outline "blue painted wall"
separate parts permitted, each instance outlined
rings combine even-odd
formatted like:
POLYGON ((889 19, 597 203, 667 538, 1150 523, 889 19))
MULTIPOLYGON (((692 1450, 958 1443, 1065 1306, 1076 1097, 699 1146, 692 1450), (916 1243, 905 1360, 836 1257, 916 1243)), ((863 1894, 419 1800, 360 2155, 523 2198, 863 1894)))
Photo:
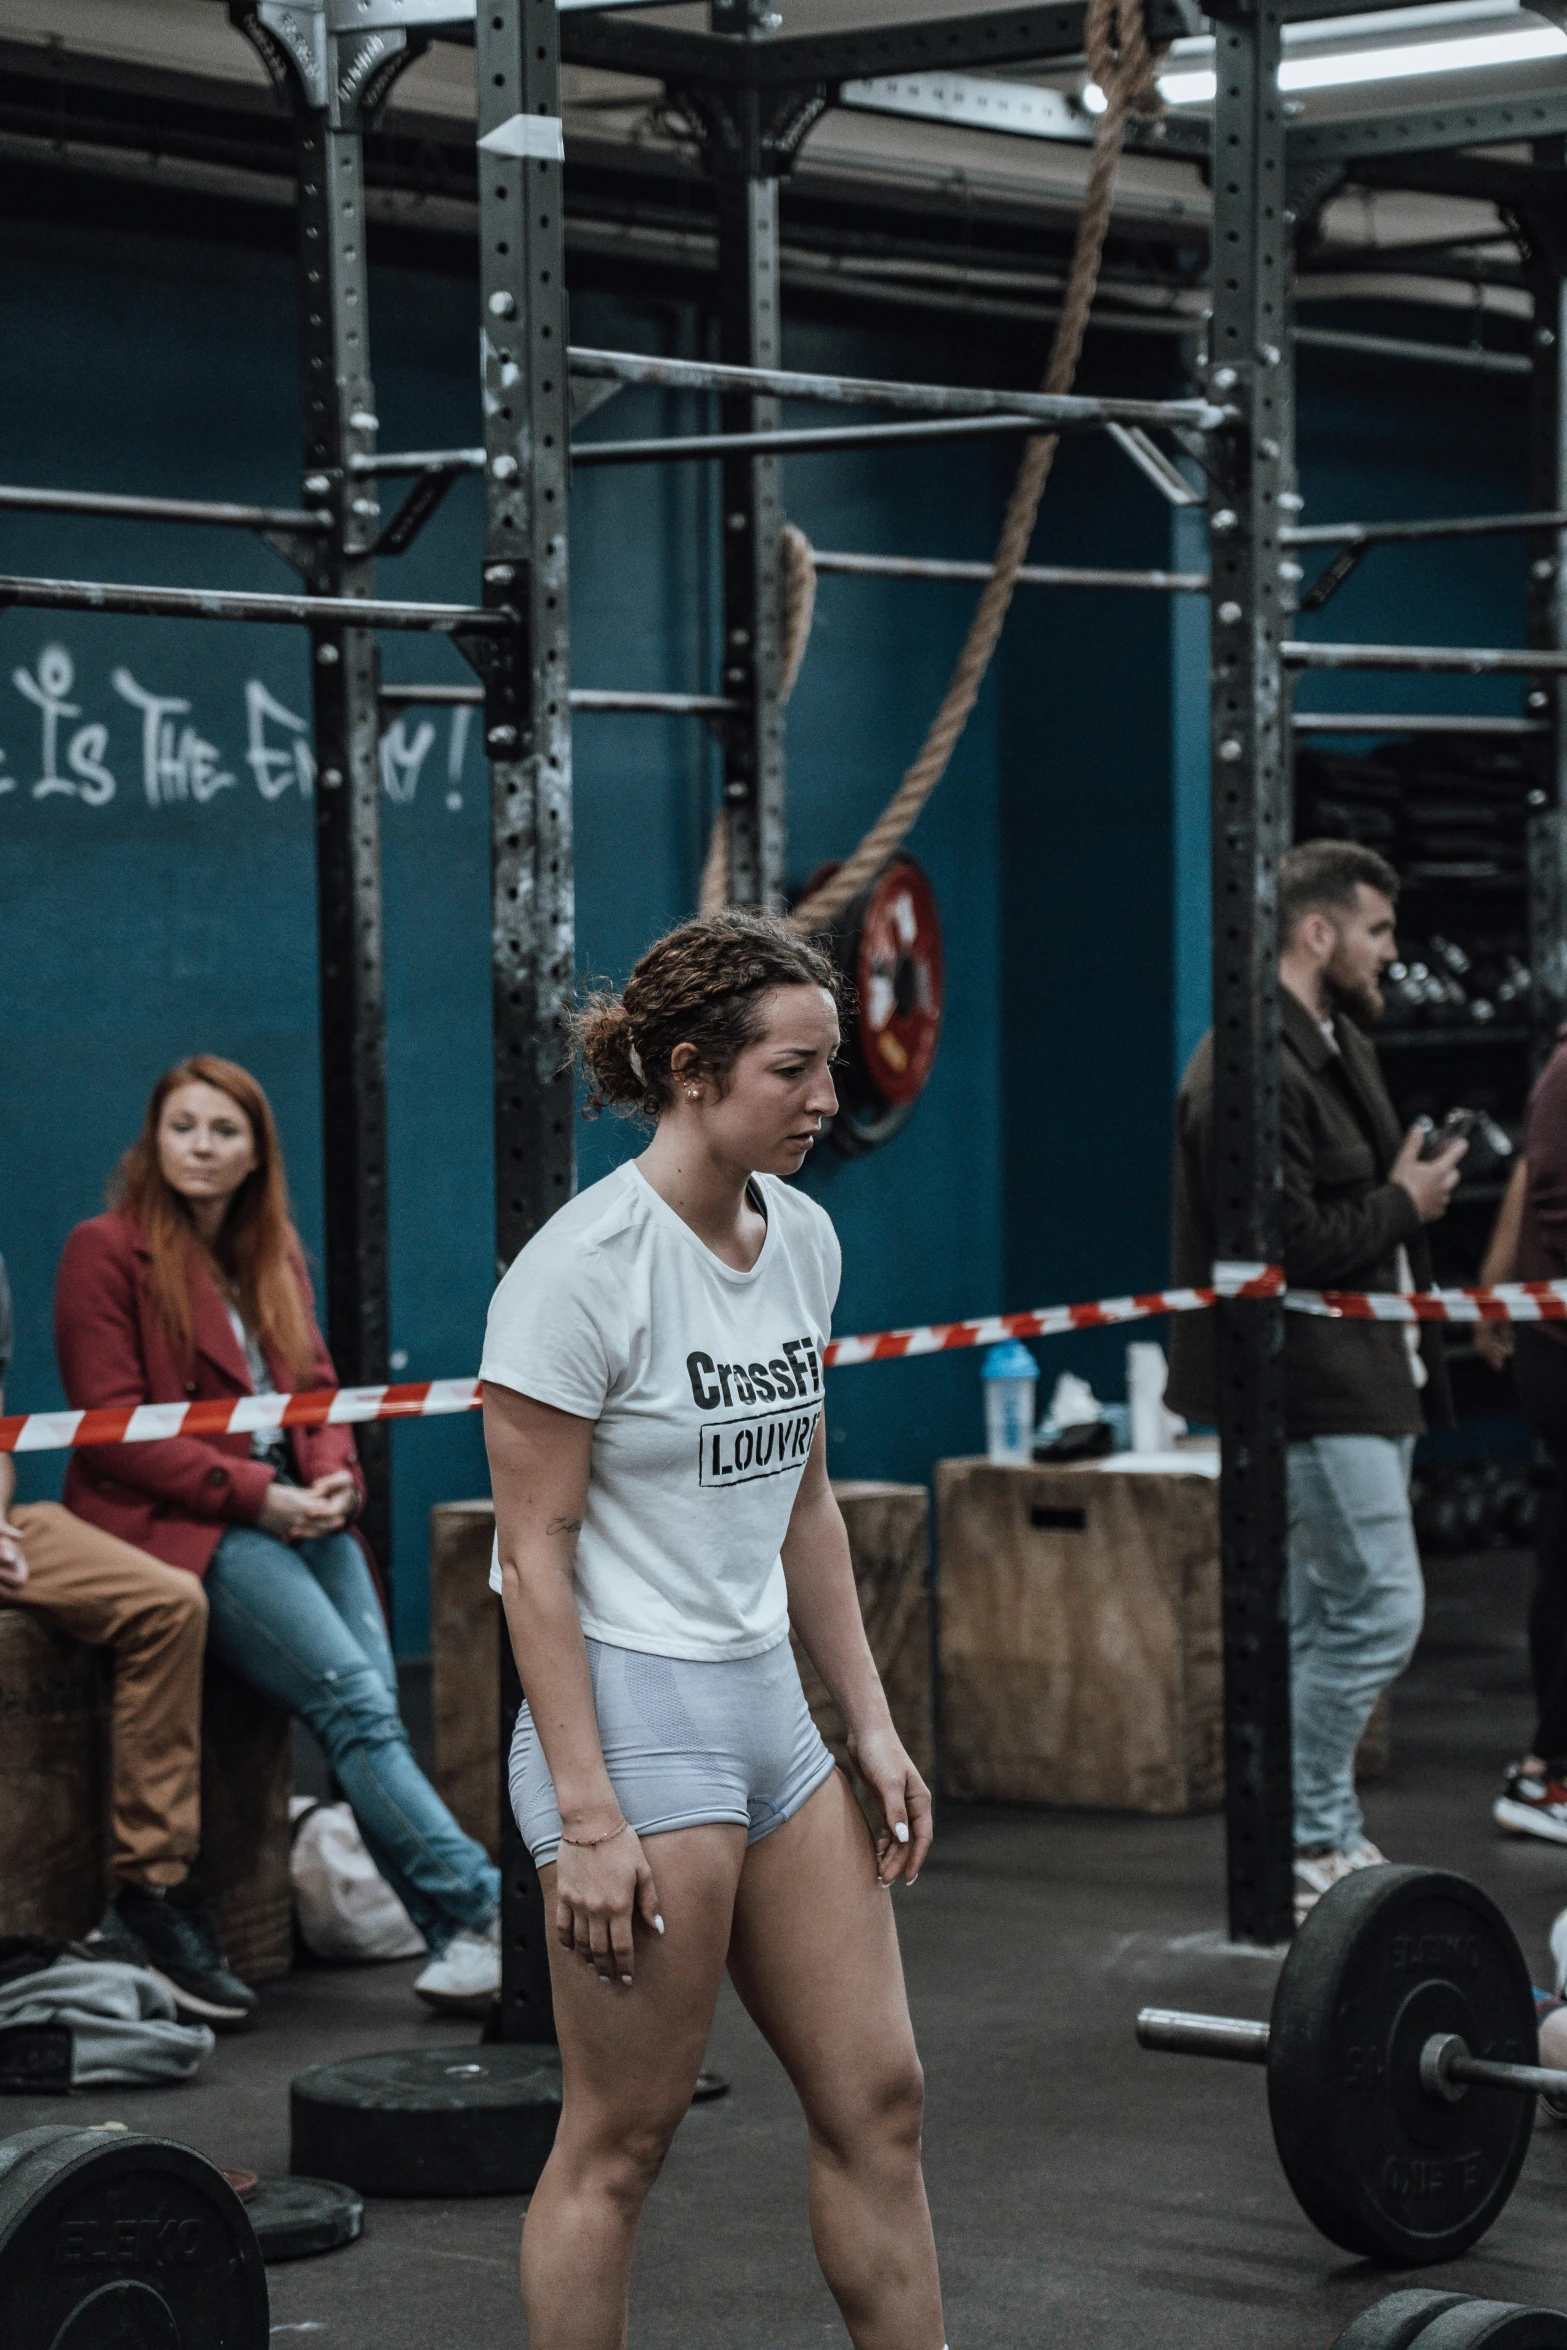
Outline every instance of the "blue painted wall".
MULTIPOLYGON (((1007 1293, 1020 1306, 1158 1287, 1166 1279, 1169 1128, 1175 1010, 1175 815, 1171 771, 1174 628, 1171 599, 1149 591, 1032 591, 1020 596, 1001 655, 1004 978, 1003 1002, 1007 1293)), ((1036 536, 1036 560, 1169 568, 1176 557, 1171 507, 1107 438, 1086 436, 1062 444, 1036 536)), ((1084 386, 1160 396, 1177 389, 1171 347, 1146 340, 1103 340, 1092 349, 1084 386)), ((1087 1376, 1104 1399, 1123 1393, 1125 1335, 1091 1333, 1040 1347, 1043 1397, 1062 1368, 1087 1376)))

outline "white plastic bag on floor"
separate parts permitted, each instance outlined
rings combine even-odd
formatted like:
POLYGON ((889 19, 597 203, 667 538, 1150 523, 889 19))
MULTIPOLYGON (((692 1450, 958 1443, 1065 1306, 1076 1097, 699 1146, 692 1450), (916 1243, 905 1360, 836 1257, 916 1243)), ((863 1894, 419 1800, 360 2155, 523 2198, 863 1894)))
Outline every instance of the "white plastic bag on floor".
POLYGON ((306 1945, 319 1958, 338 1961, 395 1960, 423 1955, 427 1947, 395 1892, 375 1868, 347 1802, 324 1804, 296 1795, 289 1804, 293 1829, 290 1875, 299 1930, 306 1945))

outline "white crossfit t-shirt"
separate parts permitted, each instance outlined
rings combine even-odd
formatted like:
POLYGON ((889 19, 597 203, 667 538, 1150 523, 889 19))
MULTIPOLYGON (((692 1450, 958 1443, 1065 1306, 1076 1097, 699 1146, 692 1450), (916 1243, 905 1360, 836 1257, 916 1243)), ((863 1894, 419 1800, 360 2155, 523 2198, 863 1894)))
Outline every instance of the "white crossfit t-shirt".
MULTIPOLYGON (((842 1265, 832 1222, 811 1199, 769 1174, 752 1178, 766 1206, 767 1231, 757 1263, 746 1273, 722 1263, 629 1162, 561 1208, 512 1262, 490 1304, 480 1377, 594 1422, 588 1501, 576 1553, 575 1592, 584 1634, 611 1645, 692 1661, 753 1657, 786 1638, 789 1614, 780 1547, 823 1406, 823 1361, 842 1265)), ((498 1553, 489 1580, 500 1590, 498 1553)))

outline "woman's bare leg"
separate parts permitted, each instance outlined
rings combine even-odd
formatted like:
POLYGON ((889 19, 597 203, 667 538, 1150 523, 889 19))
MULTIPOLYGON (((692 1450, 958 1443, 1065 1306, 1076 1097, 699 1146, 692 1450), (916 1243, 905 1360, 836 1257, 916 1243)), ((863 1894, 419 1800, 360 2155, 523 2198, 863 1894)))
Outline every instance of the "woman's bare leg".
MULTIPOLYGON (((684 2114, 706 2049, 730 1935, 734 1899, 745 1851, 742 1828, 716 1825, 668 1833, 648 1840, 666 1931, 660 1938, 637 1929, 635 1986, 605 1985, 584 1960, 549 1942, 555 2017, 562 2055, 564 2103, 555 2145, 532 2199, 523 2233, 521 2266, 530 2350, 623 2350, 632 2251, 641 2208, 684 2114)), ((541 1870, 546 1916, 553 1916, 555 1870, 541 1870)))
POLYGON ((936 2257, 920 2162, 923 2083, 908 2012, 890 1895, 878 1884, 870 1836, 847 1783, 837 1772, 792 1819, 747 1851, 734 1910, 729 1969, 742 2000, 784 2065, 802 2101, 810 2134, 810 2221, 818 2259, 857 2350, 942 2350, 944 2331, 936 2257))

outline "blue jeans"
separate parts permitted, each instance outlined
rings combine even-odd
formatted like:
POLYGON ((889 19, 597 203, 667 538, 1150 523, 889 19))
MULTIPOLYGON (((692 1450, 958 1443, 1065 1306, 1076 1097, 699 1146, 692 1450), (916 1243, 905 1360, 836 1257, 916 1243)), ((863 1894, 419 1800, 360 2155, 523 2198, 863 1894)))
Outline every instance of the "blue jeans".
POLYGON ((437 1955, 459 1929, 486 1927, 498 1908, 501 1880, 482 1847, 462 1831, 415 1761, 399 1713, 395 1667, 377 1594, 360 1544, 347 1532, 289 1545, 253 1527, 234 1526, 219 1541, 206 1578, 210 1647, 238 1675, 307 1722, 331 1763, 371 1857, 437 1955))
POLYGON ((1376 1700, 1409 1663, 1421 1630, 1425 1595, 1407 1494, 1414 1439, 1346 1434, 1315 1437, 1288 1445, 1288 1610, 1290 1626, 1295 1842, 1297 1849, 1323 1847, 1349 1852, 1363 1836, 1363 1820, 1354 1785, 1355 1750, 1376 1700))

